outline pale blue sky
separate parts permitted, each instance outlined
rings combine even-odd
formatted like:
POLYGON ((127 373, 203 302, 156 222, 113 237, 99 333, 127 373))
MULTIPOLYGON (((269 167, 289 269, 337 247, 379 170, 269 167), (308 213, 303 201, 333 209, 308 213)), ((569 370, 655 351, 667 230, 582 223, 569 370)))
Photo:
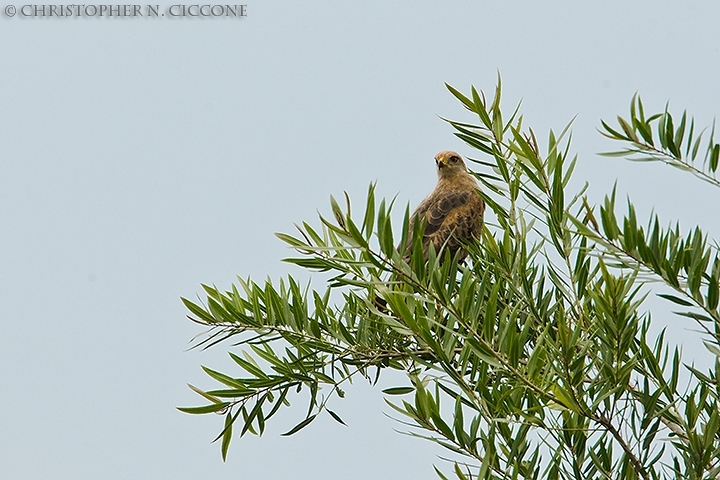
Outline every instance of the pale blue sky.
MULTIPOLYGON (((654 207, 664 220, 678 219, 720 236, 717 208, 720 192, 667 167, 597 157, 594 153, 614 147, 596 132, 600 120, 626 114, 632 93, 640 92, 649 110, 688 108, 705 125, 719 113, 720 42, 717 26, 720 4, 714 1, 497 2, 253 1, 244 19, 29 19, 0 17, 0 283, 0 479, 292 478, 435 478, 431 466, 442 451, 420 440, 396 434, 379 391, 358 383, 334 408, 350 426, 346 428, 325 417, 291 438, 278 436, 303 417, 304 403, 272 421, 264 438, 235 439, 226 464, 220 460, 219 446, 208 443, 220 430, 221 416, 191 417, 175 410, 176 405, 195 405, 201 400, 184 385, 213 386, 199 364, 232 371, 225 348, 184 352, 199 326, 187 321, 179 296, 195 297, 202 281, 227 288, 236 276, 275 277, 299 271, 279 261, 289 253, 272 233, 292 230, 292 222, 315 221, 317 209, 328 212, 328 197, 347 190, 359 205, 370 182, 378 181, 378 192, 415 206, 435 183, 433 155, 444 148, 472 154, 437 116, 473 120, 443 87, 445 81, 466 92, 471 84, 492 91, 498 69, 503 77, 508 108, 522 97, 526 122, 545 140, 549 127, 560 131, 574 115, 574 150, 581 154, 575 178, 591 181, 590 197, 598 201, 617 178, 619 192, 631 194, 644 217, 654 207)), ((693 325, 669 316, 659 316, 683 342, 693 325)))

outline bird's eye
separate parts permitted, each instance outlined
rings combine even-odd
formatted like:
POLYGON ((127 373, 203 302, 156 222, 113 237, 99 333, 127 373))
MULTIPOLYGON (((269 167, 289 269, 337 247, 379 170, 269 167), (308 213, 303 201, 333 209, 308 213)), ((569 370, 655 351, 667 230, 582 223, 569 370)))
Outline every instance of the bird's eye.
POLYGON ((459 160, 460 159, 456 156, 452 156, 450 159, 451 162, 453 163, 457 163, 459 160))

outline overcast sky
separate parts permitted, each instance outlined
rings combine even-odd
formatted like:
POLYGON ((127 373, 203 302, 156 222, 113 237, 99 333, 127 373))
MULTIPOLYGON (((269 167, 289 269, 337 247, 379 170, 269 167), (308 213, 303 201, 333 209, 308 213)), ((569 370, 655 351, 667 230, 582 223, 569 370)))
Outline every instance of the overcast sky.
MULTIPOLYGON (((291 253, 272 234, 305 219, 316 223, 317 211, 329 212, 329 197, 347 190, 359 205, 370 182, 377 181, 379 193, 414 207, 435 185, 433 154, 447 148, 474 155, 437 116, 466 121, 474 120, 444 88, 445 81, 467 93, 471 84, 492 92, 498 70, 503 77, 507 110, 522 98, 525 120, 545 143, 549 129, 561 130, 575 115, 573 148, 580 156, 576 181, 590 181, 589 197, 598 202, 617 180, 621 199, 630 194, 644 219, 653 208, 665 222, 679 218, 686 227, 701 224, 711 235, 720 236, 717 208, 720 192, 670 168, 597 157, 614 145, 596 132, 601 120, 626 115, 632 94, 640 92, 649 111, 687 109, 705 126, 720 112, 718 1, 497 1, 255 1, 247 4, 246 18, 21 18, 22 4, 0 3, 18 8, 14 17, 0 16, 0 442, 0 477, 11 479, 436 478, 431 466, 443 452, 424 441, 398 434, 379 391, 359 382, 331 406, 349 425, 344 428, 325 415, 294 437, 279 437, 305 415, 302 401, 269 423, 265 437, 235 439, 225 464, 213 439, 221 428, 222 416, 185 416, 174 407, 203 403, 185 384, 214 388, 200 364, 233 373, 225 345, 203 352, 185 350, 200 328, 186 319, 180 296, 195 298, 203 282, 228 288, 237 275, 262 280, 300 271, 279 260, 291 253)), ((692 323, 659 314, 654 320, 667 323, 682 344, 694 335, 692 323)), ((685 347, 686 361, 704 351, 685 347)))

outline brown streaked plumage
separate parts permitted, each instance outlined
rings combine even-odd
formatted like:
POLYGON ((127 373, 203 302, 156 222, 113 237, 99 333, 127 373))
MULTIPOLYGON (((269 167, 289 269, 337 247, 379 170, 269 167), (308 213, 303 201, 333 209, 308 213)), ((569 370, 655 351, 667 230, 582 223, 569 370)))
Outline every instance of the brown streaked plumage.
MULTIPOLYGON (((437 252, 443 247, 453 255, 461 249, 460 259, 464 259, 467 254, 462 248, 462 243, 474 237, 479 239, 482 229, 485 204, 478 191, 478 185, 473 176, 469 174, 461 156, 453 151, 442 151, 435 156, 438 175, 438 182, 433 192, 422 201, 411 216, 409 233, 412 235, 415 223, 419 220, 426 222, 422 243, 425 259, 431 242, 437 252)), ((412 237, 406 245, 406 256, 411 248, 412 237)))

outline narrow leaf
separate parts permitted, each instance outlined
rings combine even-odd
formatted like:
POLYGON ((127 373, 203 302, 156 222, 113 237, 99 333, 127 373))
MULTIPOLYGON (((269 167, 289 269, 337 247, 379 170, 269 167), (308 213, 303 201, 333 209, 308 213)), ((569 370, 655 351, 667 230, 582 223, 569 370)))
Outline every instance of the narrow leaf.
POLYGON ((300 430, 308 425, 316 418, 317 414, 315 414, 308 417, 304 420, 298 424, 289 431, 281 435, 284 436, 288 436, 292 435, 296 433, 300 430))

